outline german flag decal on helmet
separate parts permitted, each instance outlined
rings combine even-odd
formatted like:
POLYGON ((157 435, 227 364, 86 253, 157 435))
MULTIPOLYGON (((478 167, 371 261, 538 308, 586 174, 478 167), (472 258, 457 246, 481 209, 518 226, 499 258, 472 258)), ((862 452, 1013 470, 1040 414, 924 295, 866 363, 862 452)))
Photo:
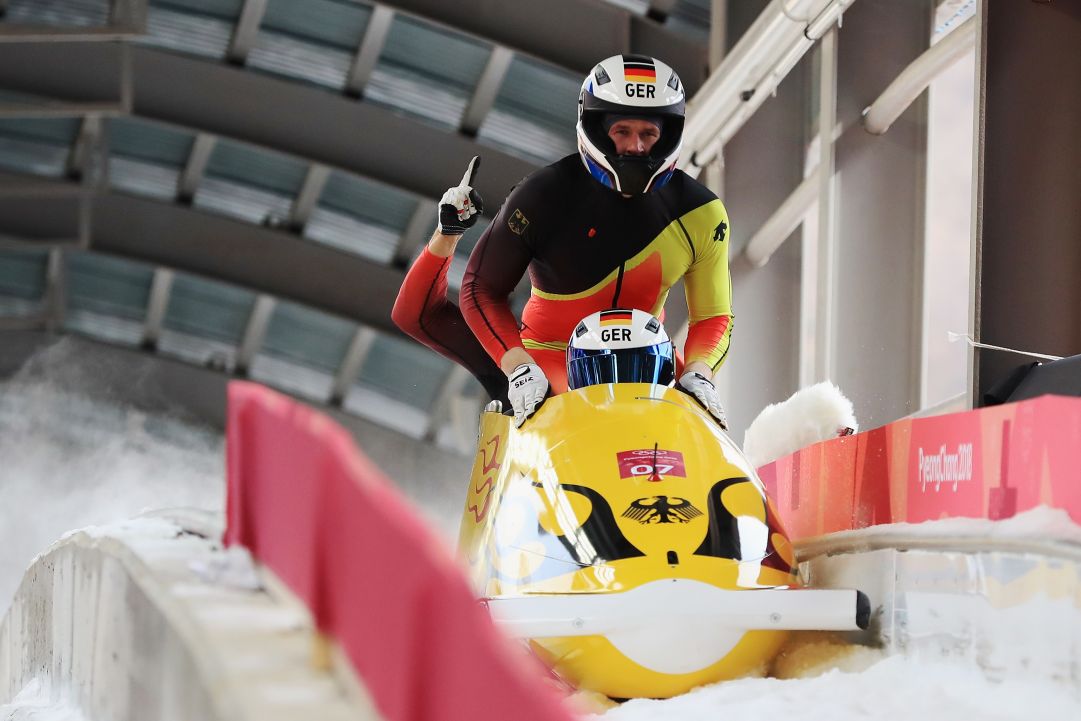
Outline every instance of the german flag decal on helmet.
POLYGON ((656 83, 656 69, 653 59, 643 56, 624 56, 623 67, 624 65, 624 75, 627 82, 652 83, 656 83))
POLYGON ((605 311, 600 314, 600 326, 619 325, 630 325, 633 317, 631 310, 612 310, 610 311, 605 311))

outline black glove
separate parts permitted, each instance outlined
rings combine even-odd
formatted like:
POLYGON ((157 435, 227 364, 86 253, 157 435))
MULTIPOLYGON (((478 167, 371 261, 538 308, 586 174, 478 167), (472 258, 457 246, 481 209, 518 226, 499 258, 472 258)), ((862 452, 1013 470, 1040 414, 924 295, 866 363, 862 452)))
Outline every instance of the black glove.
POLYGON ((477 217, 483 210, 482 198, 472 186, 476 172, 480 164, 480 156, 474 156, 470 162, 460 184, 447 190, 440 201, 439 210, 439 232, 445 235, 460 235, 475 224, 477 217))

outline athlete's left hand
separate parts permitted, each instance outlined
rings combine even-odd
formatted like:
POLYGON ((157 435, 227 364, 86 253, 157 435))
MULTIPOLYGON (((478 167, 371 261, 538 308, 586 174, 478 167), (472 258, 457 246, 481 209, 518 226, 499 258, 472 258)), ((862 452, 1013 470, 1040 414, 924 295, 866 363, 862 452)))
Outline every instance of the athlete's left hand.
POLYGON ((524 363, 514 368, 508 376, 508 398, 513 406, 515 427, 521 427, 527 418, 533 415, 546 398, 549 388, 549 383, 542 369, 536 363, 524 363))
POLYGON ((719 423, 724 430, 728 430, 727 418, 715 386, 712 382, 700 373, 691 371, 683 374, 676 384, 676 388, 694 397, 719 423))
POLYGON ((480 164, 480 156, 473 156, 459 185, 449 188, 440 200, 438 231, 444 235, 461 235, 476 223, 477 218, 483 210, 483 203, 479 194, 473 187, 475 176, 480 164))

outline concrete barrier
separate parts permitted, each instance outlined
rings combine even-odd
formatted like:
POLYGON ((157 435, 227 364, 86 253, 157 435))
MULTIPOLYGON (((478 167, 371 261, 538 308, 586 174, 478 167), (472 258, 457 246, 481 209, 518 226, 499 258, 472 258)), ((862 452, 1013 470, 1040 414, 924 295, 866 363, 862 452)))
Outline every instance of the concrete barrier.
POLYGON ((268 720, 306 718, 379 720, 359 686, 311 663, 313 633, 304 607, 282 595, 232 584, 221 571, 236 565, 213 539, 220 536, 220 518, 216 530, 191 532, 165 518, 142 519, 102 531, 93 529, 68 536, 39 557, 28 570, 0 629, 0 706, 30 687, 57 705, 80 711, 87 718, 111 721, 268 720))

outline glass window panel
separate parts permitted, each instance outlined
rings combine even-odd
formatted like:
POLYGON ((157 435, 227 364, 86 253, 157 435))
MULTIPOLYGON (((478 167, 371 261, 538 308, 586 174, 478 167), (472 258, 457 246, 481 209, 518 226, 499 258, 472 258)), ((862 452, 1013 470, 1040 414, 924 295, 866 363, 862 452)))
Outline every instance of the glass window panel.
POLYGON ((698 42, 708 42, 709 38, 711 19, 711 0, 678 0, 665 25, 676 32, 693 39, 698 42))
POLYGON ((532 118, 539 124, 548 124, 554 127, 573 129, 577 119, 577 104, 582 82, 582 77, 516 53, 496 101, 498 107, 527 118, 532 118))
POLYGON ((293 157, 260 149, 225 139, 219 139, 215 145, 207 166, 206 173, 208 177, 215 177, 293 196, 300 190, 308 169, 307 164, 293 157))
POLYGON ((164 328, 159 335, 156 348, 159 353, 191 363, 223 372, 234 372, 237 346, 164 328))
POLYGON ((163 328, 236 345, 241 342, 256 296, 254 292, 246 289, 177 272, 172 285, 168 307, 163 322, 163 328))
POLYGON ((119 157, 111 157, 109 164, 108 180, 112 188, 133 194, 168 201, 175 199, 181 169, 119 157))
POLYGON ((379 224, 362 220, 353 216, 317 207, 304 228, 303 237, 385 264, 389 263, 393 256, 400 236, 399 232, 379 224))
POLYGON ((332 374, 336 372, 355 333, 355 324, 335 316, 291 302, 280 301, 276 306, 260 353, 332 374))
POLYGON ((480 140, 517 156, 536 162, 551 162, 574 151, 575 146, 574 131, 581 78, 526 57, 515 55, 491 112, 486 117, 478 133, 480 140))
POLYGON ((399 14, 392 23, 380 61, 416 71, 442 84, 451 84, 459 88, 472 90, 476 85, 491 53, 492 46, 475 38, 399 14))
POLYGON ((233 182, 206 177, 199 185, 192 205, 197 209, 225 215, 255 224, 281 222, 289 216, 293 198, 233 182))
POLYGON ((237 348, 241 342, 256 297, 255 293, 246 289, 181 273, 174 276, 167 310, 158 342, 158 351, 190 362, 224 371, 231 371, 234 366, 237 348))
POLYGON ((0 119, 0 167, 20 172, 57 177, 64 175, 71 145, 79 129, 79 120, 70 118, 42 118, 38 119, 0 119))
POLYGON ((404 230, 417 207, 416 198, 389 186, 352 175, 335 171, 331 173, 320 199, 320 205, 328 209, 372 221, 378 224, 397 230, 404 230))
POLYGON ((357 384, 417 408, 426 409, 434 402, 450 368, 450 362, 433 352, 414 342, 386 335, 380 333, 375 340, 370 353, 360 372, 357 384))
POLYGON ((145 316, 153 275, 153 267, 149 265, 92 253, 69 253, 67 257, 67 300, 69 310, 90 310, 126 318, 142 320, 145 316))
POLYGON ((548 164, 575 151, 574 121, 565 127, 559 128, 547 124, 542 125, 520 115, 497 107, 488 113, 478 133, 478 139, 481 143, 498 148, 510 154, 538 164, 548 164))
POLYGON ((609 4, 628 10, 638 15, 644 15, 648 9, 649 5, 649 0, 604 0, 609 4))
POLYGON ((218 59, 225 57, 244 0, 150 0, 148 11, 147 34, 136 42, 143 44, 165 48, 183 53, 218 59))
POLYGON ((77 118, 29 118, 25 119, 0 119, 0 135, 10 137, 62 146, 69 147, 78 134, 81 124, 81 120, 77 118))
POLYGON ((29 300, 39 299, 44 295, 46 283, 46 272, 48 261, 48 251, 33 249, 19 250, 0 250, 0 295, 20 298, 29 300))
POLYGON ((338 90, 344 87, 353 58, 353 52, 313 44, 290 35, 261 32, 247 59, 247 67, 311 83, 323 87, 338 90))
POLYGON ((141 341, 145 315, 153 274, 152 266, 111 257, 87 253, 71 253, 66 256, 67 304, 65 316, 65 328, 97 337, 113 342, 134 345, 141 341))
POLYGON ((354 384, 343 400, 343 409, 352 414, 397 431, 408 437, 420 440, 425 434, 430 420, 427 410, 418 408, 393 398, 388 397, 375 390, 354 384))
POLYGON ((14 24, 26 24, 86 27, 91 26, 105 26, 108 22, 110 0, 9 0, 3 21, 14 24))
POLYGON ((319 402, 326 402, 333 387, 334 378, 330 374, 280 358, 265 354, 259 354, 253 359, 250 369, 250 378, 293 394, 319 402))
POLYGON ((364 99, 374 104, 392 109, 445 130, 457 130, 470 96, 464 89, 437 86, 428 78, 417 72, 396 66, 387 65, 376 68, 364 90, 364 99))
POLYGON ((401 15, 396 15, 387 38, 387 43, 365 91, 365 98, 375 103, 391 107, 445 128, 456 128, 491 53, 491 46, 478 40, 401 15))
POLYGON ((46 291, 46 276, 48 261, 48 251, 35 249, 0 250, 0 316, 20 316, 29 315, 39 311, 46 291))
POLYGON ((177 129, 165 125, 127 117, 109 119, 106 126, 109 151, 112 156, 122 156, 181 168, 185 166, 190 155, 195 136, 193 132, 177 129))
POLYGON ((338 0, 310 0, 300 3, 290 0, 270 0, 255 44, 248 58, 248 66, 310 82, 321 86, 338 89, 344 86, 349 70, 366 28, 371 12, 368 7, 338 0))
POLYGON ((151 11, 156 8, 168 8, 196 14, 206 15, 223 19, 234 20, 238 19, 245 0, 148 0, 151 11))
POLYGON ((260 28, 262 33, 277 33, 286 34, 308 41, 352 51, 359 46, 371 14, 371 8, 352 2, 343 2, 339 0, 308 0, 304 3, 293 0, 269 0, 260 28))

